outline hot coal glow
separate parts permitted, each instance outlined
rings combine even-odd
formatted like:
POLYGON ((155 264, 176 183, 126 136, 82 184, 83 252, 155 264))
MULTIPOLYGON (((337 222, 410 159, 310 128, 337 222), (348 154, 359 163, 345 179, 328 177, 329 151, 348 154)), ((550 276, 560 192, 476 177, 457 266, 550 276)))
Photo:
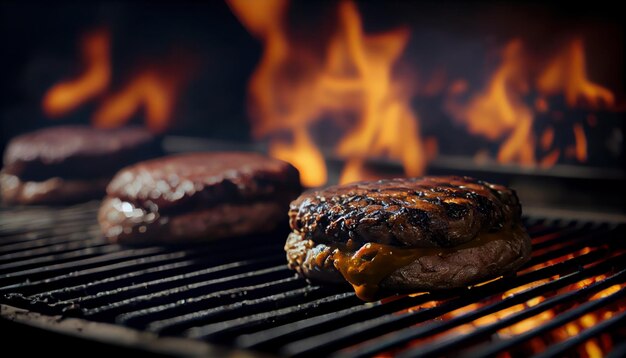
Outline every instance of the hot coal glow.
MULTIPOLYGON (((471 319, 466 323, 424 339, 412 341, 397 351, 424 345, 436 340, 457 339, 466 335, 474 334, 477 330, 493 327, 503 320, 511 320, 517 314, 521 314, 548 302, 559 295, 577 293, 592 285, 607 279, 607 274, 598 274, 567 284, 548 294, 536 296, 517 304, 507 306, 503 309, 471 319)), ((608 320, 626 309, 626 301, 623 297, 599 309, 582 315, 543 334, 529 337, 513 348, 496 356, 501 357, 510 357, 527 356, 543 352, 552 345, 575 337, 586 330, 594 327, 597 323, 608 320)), ((494 329, 491 338, 494 342, 512 339, 517 336, 528 334, 548 324, 553 320, 584 304, 613 295, 625 288, 626 284, 620 283, 608 287, 592 294, 581 294, 575 301, 551 306, 550 308, 541 310, 536 314, 499 329, 494 329)), ((542 278, 514 288, 497 295, 485 297, 479 301, 445 313, 436 319, 443 322, 469 317, 486 306, 496 303, 511 300, 563 278, 569 275, 555 275, 548 278, 542 278)), ((609 334, 604 334, 578 345, 575 356, 592 357, 599 357, 611 351, 615 343, 609 334)), ((554 265, 581 258, 603 248, 586 247, 580 250, 526 268, 518 272, 519 277, 554 265)), ((446 301, 429 301, 408 310, 417 311, 445 305, 446 301)), ((533 257, 540 256, 551 250, 547 249, 533 252, 533 257)), ((551 240, 550 234, 534 240, 544 242, 551 240)), ((474 287, 497 283, 502 277, 475 286, 474 287)), ((418 328, 422 325, 429 325, 431 320, 413 326, 418 328)), ((393 356, 396 351, 392 351, 379 356, 393 356)), ((564 241, 560 246, 565 247, 572 244, 564 241)), ((591 268, 598 263, 585 265, 585 268, 591 268)), ((614 254, 618 255, 624 251, 619 250, 614 254)), ((616 256, 607 255, 605 259, 616 256)))

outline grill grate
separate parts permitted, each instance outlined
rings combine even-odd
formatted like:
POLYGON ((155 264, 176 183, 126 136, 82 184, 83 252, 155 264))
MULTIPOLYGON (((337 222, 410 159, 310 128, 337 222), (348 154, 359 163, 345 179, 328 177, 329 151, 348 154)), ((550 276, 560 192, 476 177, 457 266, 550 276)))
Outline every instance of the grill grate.
POLYGON ((533 239, 533 259, 516 275, 459 290, 394 296, 372 303, 362 303, 347 288, 310 285, 287 269, 283 252, 284 232, 199 245, 124 247, 106 242, 99 236, 95 218, 98 202, 62 208, 11 208, 0 211, 0 302, 35 312, 116 324, 165 336, 176 336, 256 351, 290 356, 334 354, 349 357, 369 356, 385 353, 401 356, 440 356, 452 353, 470 356, 496 356, 504 351, 525 355, 542 352, 542 356, 561 356, 566 353, 595 347, 604 352, 622 334, 626 315, 626 247, 624 243, 624 225, 535 218, 526 218, 525 222, 533 239))

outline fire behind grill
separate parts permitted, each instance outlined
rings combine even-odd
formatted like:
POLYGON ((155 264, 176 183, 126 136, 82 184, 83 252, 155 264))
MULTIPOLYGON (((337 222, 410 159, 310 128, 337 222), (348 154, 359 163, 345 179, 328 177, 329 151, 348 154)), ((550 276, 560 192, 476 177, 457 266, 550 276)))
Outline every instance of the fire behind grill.
POLYGON ((108 243, 99 236, 95 219, 98 202, 64 208, 4 208, 0 213, 0 301, 3 305, 3 318, 14 319, 19 309, 57 317, 53 322, 64 322, 59 317, 78 317, 82 320, 125 326, 138 331, 153 332, 154 341, 161 341, 170 336, 183 337, 182 344, 169 346, 168 353, 190 354, 190 344, 199 340, 226 347, 280 355, 300 355, 317 356, 333 354, 352 357, 386 353, 401 356, 438 356, 452 354, 487 356, 507 352, 513 356, 542 352, 540 356, 557 356, 582 350, 620 354, 626 349, 622 342, 626 317, 626 248, 624 244, 624 225, 535 218, 524 218, 533 239, 533 258, 516 276, 503 278, 462 290, 395 296, 372 303, 362 303, 346 288, 310 285, 287 269, 282 248, 286 232, 191 246, 160 246, 124 247, 108 243))

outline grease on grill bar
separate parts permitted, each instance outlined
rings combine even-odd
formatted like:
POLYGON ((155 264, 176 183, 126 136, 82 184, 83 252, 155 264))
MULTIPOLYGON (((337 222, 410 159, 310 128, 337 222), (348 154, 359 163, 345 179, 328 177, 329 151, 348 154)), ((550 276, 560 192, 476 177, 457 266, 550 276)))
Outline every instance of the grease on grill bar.
POLYGON ((439 356, 451 353, 468 356, 528 355, 559 356, 567 353, 592 355, 618 349, 619 337, 623 337, 626 318, 626 249, 623 225, 528 218, 525 223, 533 239, 533 258, 516 276, 493 280, 464 290, 394 296, 374 303, 362 303, 346 288, 309 285, 286 268, 282 247, 285 232, 192 246, 147 246, 131 248, 110 244, 99 237, 95 221, 97 202, 64 208, 22 208, 2 209, 0 219, 0 302, 49 315, 77 316, 88 320, 117 324, 165 335, 179 336, 279 355, 337 355, 349 357, 373 356, 377 354, 405 356, 439 356))

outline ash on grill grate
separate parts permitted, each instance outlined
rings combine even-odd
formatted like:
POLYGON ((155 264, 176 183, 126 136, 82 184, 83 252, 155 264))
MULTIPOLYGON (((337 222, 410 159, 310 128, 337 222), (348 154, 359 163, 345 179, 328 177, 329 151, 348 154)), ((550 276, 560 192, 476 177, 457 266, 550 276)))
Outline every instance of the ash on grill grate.
POLYGON ((0 302, 49 315, 76 316, 91 321, 110 323, 163 335, 175 336, 283 355, 336 355, 354 357, 390 354, 402 356, 439 356, 452 353, 470 356, 493 356, 505 351, 514 356, 541 353, 546 356, 560 356, 571 351, 608 353, 624 334, 626 303, 626 250, 623 225, 529 218, 524 220, 533 239, 533 258, 516 276, 502 278, 461 290, 393 296, 373 303, 362 303, 347 288, 310 285, 287 270, 283 250, 285 232, 196 245, 125 247, 108 243, 99 236, 95 220, 98 202, 63 208, 2 208, 0 219, 0 302))

